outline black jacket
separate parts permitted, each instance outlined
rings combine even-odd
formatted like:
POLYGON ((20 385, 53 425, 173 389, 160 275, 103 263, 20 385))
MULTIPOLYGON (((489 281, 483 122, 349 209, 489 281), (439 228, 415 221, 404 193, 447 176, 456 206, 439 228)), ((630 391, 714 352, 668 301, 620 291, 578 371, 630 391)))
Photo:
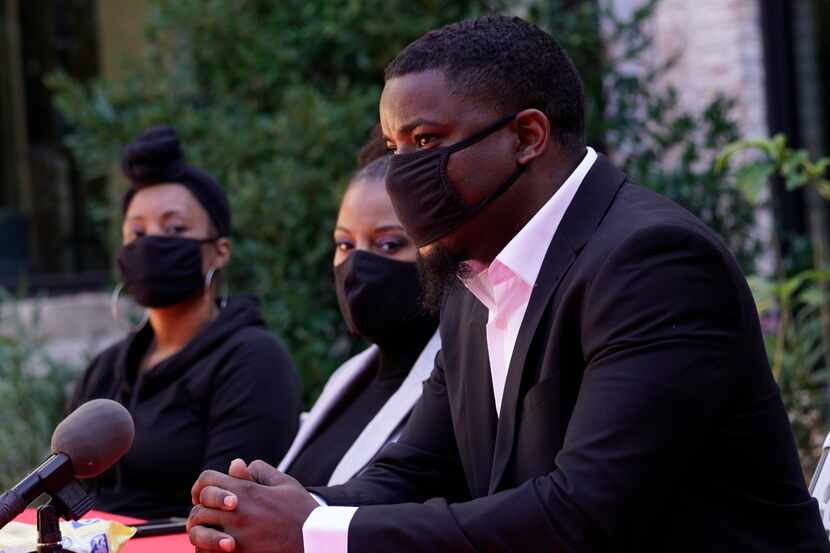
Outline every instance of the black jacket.
POLYGON ((358 509, 349 528, 349 553, 376 551, 469 552, 769 552, 830 552, 816 505, 806 490, 786 413, 766 357, 753 298, 731 253, 703 223, 665 198, 630 183, 601 155, 580 187, 548 249, 511 358, 500 417, 495 414, 485 331, 488 311, 462 287, 449 295, 441 314, 442 353, 399 442, 387 447, 365 473, 342 486, 313 489, 332 505, 375 505, 358 509))
POLYGON ((122 460, 93 483, 97 509, 144 518, 186 516, 191 506, 190 488, 203 469, 227 471, 230 461, 237 457, 250 461, 261 458, 276 464, 290 445, 297 429, 301 407, 301 392, 298 378, 286 349, 265 327, 255 298, 235 296, 213 321, 181 350, 141 375, 137 375, 137 368, 152 339, 152 329, 149 324, 99 355, 87 370, 76 390, 71 408, 93 398, 109 398, 121 402, 132 413, 136 430, 133 447, 122 460))

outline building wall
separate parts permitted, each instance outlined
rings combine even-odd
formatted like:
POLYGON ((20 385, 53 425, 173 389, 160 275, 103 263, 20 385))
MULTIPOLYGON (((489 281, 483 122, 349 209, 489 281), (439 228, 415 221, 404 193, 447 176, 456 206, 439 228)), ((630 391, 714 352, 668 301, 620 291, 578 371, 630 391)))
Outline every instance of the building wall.
MULTIPOLYGON (((663 78, 678 89, 681 108, 692 113, 699 113, 718 95, 724 95, 736 101, 734 113, 742 137, 756 137, 769 135, 765 86, 764 55, 759 0, 659 0, 651 30, 655 38, 654 50, 646 54, 644 62, 648 64, 658 63, 676 57, 676 62, 663 78)), ((771 213, 767 208, 758 208, 756 218, 756 227, 759 238, 766 244, 774 224, 771 213)), ((601 0, 618 15, 624 17, 643 4, 644 0, 601 0)), ((773 269, 773 256, 767 253, 758 259, 758 270, 769 275, 773 269)))
POLYGON ((793 5, 795 34, 800 39, 795 41, 794 52, 796 71, 798 82, 798 108, 801 137, 801 145, 817 157, 827 151, 827 142, 822 122, 826 120, 825 111, 830 102, 823 97, 821 69, 819 63, 820 52, 816 49, 821 47, 817 40, 817 25, 813 6, 811 2, 799 1, 793 5))
MULTIPOLYGON (((135 317, 135 310, 128 308, 125 301, 120 303, 121 312, 118 321, 113 320, 110 308, 110 295, 106 293, 83 293, 63 296, 4 302, 0 307, 0 335, 15 336, 21 332, 20 326, 24 327, 27 337, 42 337, 47 357, 71 367, 80 369, 86 366, 93 356, 126 335, 130 328, 125 310, 135 317)), ((40 367, 31 367, 34 371, 40 367)))
MULTIPOLYGON (((660 0, 651 30, 655 37, 655 49, 645 54, 644 63, 655 63, 677 56, 676 63, 665 79, 676 86, 680 94, 682 107, 697 113, 718 94, 724 94, 737 99, 736 115, 743 136, 767 135, 765 107, 763 49, 760 22, 759 0, 660 0)), ((625 17, 644 4, 644 0, 601 0, 619 16, 625 17)))
POLYGON ((715 95, 724 94, 737 100, 736 115, 743 136, 767 135, 763 54, 759 7, 757 0, 662 0, 658 6, 655 23, 656 51, 654 55, 664 58, 681 52, 677 64, 666 77, 679 89, 683 105, 698 113, 715 95))
POLYGON ((26 147, 28 140, 26 132, 24 93, 21 64, 22 60, 20 30, 18 23, 19 15, 19 0, 6 0, 0 8, 0 65, 3 69, 0 73, 0 138, 4 147, 0 148, 0 194, 0 204, 18 203, 23 209, 31 209, 31 199, 29 195, 29 176, 26 147))
MULTIPOLYGON (((117 322, 113 320, 110 307, 110 292, 105 290, 97 293, 83 293, 27 300, 3 305, 0 320, 0 335, 13 335, 17 330, 13 327, 18 319, 29 328, 29 332, 41 335, 45 340, 47 354, 54 359, 78 367, 85 366, 90 358, 125 335, 131 329, 124 312, 130 308, 122 302, 122 313, 117 322)), ((96 10, 100 75, 104 78, 116 80, 125 77, 125 62, 142 51, 143 25, 146 9, 146 0, 97 0, 96 10)), ((9 13, 2 21, 15 21, 17 0, 5 3, 9 13)), ((5 41, 14 38, 8 31, 0 35, 5 41)), ((14 144, 25 144, 25 140, 17 139, 14 144)), ((11 112, 22 114, 24 110, 20 108, 11 112)), ((18 60, 20 53, 13 52, 18 60)))
POLYGON ((117 79, 125 77, 125 71, 124 62, 134 56, 139 55, 142 49, 143 35, 143 29, 142 25, 146 14, 146 5, 145 0, 98 0, 97 7, 97 13, 99 25, 99 53, 102 75, 109 79, 117 79))

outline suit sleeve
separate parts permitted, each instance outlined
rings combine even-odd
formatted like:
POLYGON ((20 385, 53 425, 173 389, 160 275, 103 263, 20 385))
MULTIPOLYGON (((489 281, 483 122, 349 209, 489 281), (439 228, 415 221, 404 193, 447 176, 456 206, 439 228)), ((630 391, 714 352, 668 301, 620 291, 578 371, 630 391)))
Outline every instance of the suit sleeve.
POLYGON ((440 351, 436 357, 435 367, 429 379, 424 382, 422 395, 412 412, 398 441, 386 445, 365 471, 345 484, 331 487, 310 488, 330 505, 362 505, 399 503, 408 501, 421 502, 437 496, 459 499, 470 497, 457 449, 444 377, 440 351))
POLYGON ((289 447, 297 430, 301 408, 300 384, 290 358, 280 343, 270 336, 256 336, 244 342, 229 355, 226 365, 217 373, 208 414, 208 432, 203 468, 226 472, 231 461, 238 457, 250 462, 257 459, 276 464, 289 447))
MULTIPOLYGON (((632 549, 632 544, 642 543, 657 515, 669 508, 672 488, 693 467, 689 466, 730 396, 736 344, 742 324, 735 287, 719 248, 692 230, 669 227, 632 236, 605 260, 586 289, 579 324, 586 364, 578 397, 554 471, 497 494, 463 503, 434 499, 422 504, 360 507, 349 527, 349 553, 389 550, 435 552, 586 552, 632 549)), ((426 486, 432 472, 413 475, 426 486)))

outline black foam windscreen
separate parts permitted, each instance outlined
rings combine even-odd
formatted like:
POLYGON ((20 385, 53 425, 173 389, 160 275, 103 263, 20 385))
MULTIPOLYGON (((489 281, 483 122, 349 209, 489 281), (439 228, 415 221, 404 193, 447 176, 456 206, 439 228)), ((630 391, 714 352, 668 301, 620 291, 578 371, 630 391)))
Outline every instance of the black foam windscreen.
POLYGON ((95 399, 83 404, 64 419, 56 428, 52 436, 51 447, 53 453, 64 453, 70 458, 75 477, 81 479, 94 477, 108 469, 128 451, 132 445, 134 437, 134 425, 131 415, 120 403, 106 399, 95 399))

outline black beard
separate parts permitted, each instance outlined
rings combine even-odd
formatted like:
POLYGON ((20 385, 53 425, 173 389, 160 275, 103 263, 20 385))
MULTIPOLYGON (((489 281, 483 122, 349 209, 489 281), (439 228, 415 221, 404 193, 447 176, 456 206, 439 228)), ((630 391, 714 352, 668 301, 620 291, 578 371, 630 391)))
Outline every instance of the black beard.
POLYGON ((469 275, 470 270, 462 257, 439 244, 435 244, 426 256, 417 255, 416 264, 422 290, 421 303, 424 310, 434 316, 438 316, 445 297, 450 290, 459 285, 459 278, 464 278, 469 275))

